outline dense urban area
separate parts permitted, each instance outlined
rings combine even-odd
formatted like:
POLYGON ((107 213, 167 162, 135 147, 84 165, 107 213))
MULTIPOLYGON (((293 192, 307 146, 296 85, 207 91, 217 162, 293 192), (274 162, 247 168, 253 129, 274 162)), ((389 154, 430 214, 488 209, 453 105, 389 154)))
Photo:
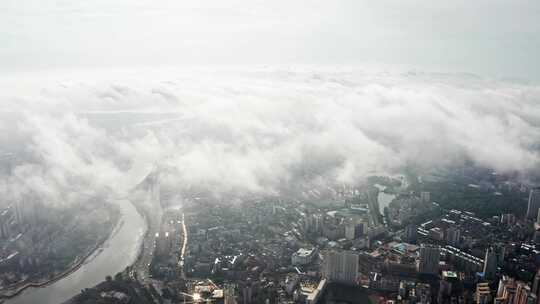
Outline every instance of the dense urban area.
POLYGON ((41 202, 39 198, 34 196, 28 196, 0 210, 0 299, 13 296, 32 286, 36 287, 43 286, 61 278, 78 268, 111 234, 119 218, 119 211, 103 200, 96 198, 85 200, 79 203, 66 206, 58 206, 41 202))
POLYGON ((335 187, 328 196, 315 190, 303 193, 302 197, 260 197, 244 198, 228 204, 215 198, 193 195, 180 199, 174 189, 160 187, 158 174, 150 175, 138 188, 151 194, 144 199, 133 199, 150 224, 138 261, 123 272, 109 276, 99 285, 84 290, 67 303, 73 304, 92 303, 392 303, 480 303, 523 304, 536 303, 540 292, 539 252, 540 236, 540 189, 516 182, 514 176, 472 166, 455 169, 447 169, 421 175, 409 171, 405 175, 369 177, 365 184, 355 187, 335 187), (150 208, 152 202, 158 202, 159 208, 150 208))

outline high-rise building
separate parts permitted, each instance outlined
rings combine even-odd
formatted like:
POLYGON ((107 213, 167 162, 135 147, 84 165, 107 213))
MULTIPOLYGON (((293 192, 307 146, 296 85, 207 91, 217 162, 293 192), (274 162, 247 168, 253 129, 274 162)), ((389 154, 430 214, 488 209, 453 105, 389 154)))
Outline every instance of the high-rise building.
POLYGON ((254 293, 255 295, 257 287, 256 284, 250 279, 248 279, 248 281, 243 283, 241 288, 242 292, 242 303, 245 304, 249 304, 253 303, 254 293))
POLYGON ((417 242, 417 226, 412 224, 407 226, 406 227, 404 233, 405 238, 404 239, 406 242, 414 244, 417 242))
POLYGON ((13 166, 16 159, 15 155, 13 153, 2 151, 0 149, 0 175, 2 174, 6 176, 10 176, 12 172, 13 166))
POLYGON ((429 284, 418 283, 414 289, 413 289, 409 295, 411 302, 409 303, 427 304, 431 303, 431 288, 429 284))
POLYGON ((356 284, 358 279, 359 257, 357 253, 346 251, 327 251, 324 256, 323 277, 331 281, 332 281, 350 284, 356 284))
POLYGON ((369 219, 369 225, 378 225, 382 224, 382 216, 380 212, 380 207, 378 199, 378 195, 380 190, 374 186, 362 192, 361 196, 363 200, 367 203, 369 219))
POLYGON ((451 227, 446 230, 446 232, 445 239, 447 243, 455 247, 459 247, 460 243, 461 231, 457 228, 451 227))
POLYGON ((322 215, 320 214, 315 214, 314 216, 313 214, 314 223, 314 227, 313 231, 319 234, 322 229, 323 224, 324 220, 322 215))
POLYGON ((506 252, 506 248, 504 244, 502 243, 497 243, 492 246, 492 247, 496 257, 498 267, 499 266, 503 266, 504 261, 506 252))
POLYGON ((224 304, 237 304, 236 298, 236 286, 233 284, 226 284, 224 287, 224 304))
POLYGON ((501 304, 513 304, 514 302, 516 291, 516 281, 512 278, 506 277, 508 276, 503 276, 500 280, 498 286, 496 297, 496 301, 501 304))
POLYGON ((356 231, 355 227, 356 225, 352 223, 350 223, 345 226, 345 238, 349 240, 353 240, 356 239, 356 231))
POLYGON ((538 297, 540 297, 540 269, 539 269, 536 274, 533 281, 532 288, 532 293, 536 295, 538 297))
POLYGON ((420 198, 423 204, 424 203, 429 203, 431 199, 430 194, 430 192, 424 191, 423 190, 420 194, 420 198))
POLYGON ((533 219, 538 216, 538 211, 540 208, 540 188, 536 188, 531 190, 530 191, 528 202, 528 206, 527 210, 526 217, 530 219, 533 219))
POLYGON ((13 215, 11 212, 10 208, 7 208, 3 210, 0 210, 0 239, 2 238, 6 239, 10 237, 12 232, 11 227, 12 223, 13 215))
POLYGON ((39 196, 34 193, 27 193, 20 198, 16 200, 12 205, 15 217, 17 224, 22 225, 28 225, 31 227, 35 227, 37 223, 39 216, 40 209, 39 196))
POLYGON ((476 294, 475 299, 477 304, 486 304, 491 303, 491 294, 489 286, 489 283, 485 282, 481 283, 478 283, 476 287, 476 294))
POLYGON ((485 254, 483 271, 486 279, 492 279, 495 277, 497 269, 498 259, 496 250, 492 247, 491 247, 486 250, 486 254, 485 254))
POLYGON ((14 202, 13 207, 15 218, 17 223, 20 225, 24 222, 23 209, 23 202, 20 200, 18 200, 14 202))
POLYGON ((358 238, 363 235, 364 229, 364 225, 363 223, 359 223, 351 222, 352 223, 348 223, 345 227, 345 237, 350 240, 353 240, 358 238))
POLYGON ((533 235, 532 241, 536 244, 540 244, 540 229, 536 229, 533 235))
POLYGON ((452 271, 442 271, 442 278, 439 282, 439 291, 437 297, 437 303, 444 304, 449 303, 453 303, 456 298, 463 294, 463 285, 461 282, 457 273, 452 271))
POLYGON ((502 214, 501 217, 501 224, 505 225, 510 226, 514 225, 516 222, 516 217, 514 214, 508 213, 510 214, 502 214))
POLYGON ((537 302, 537 297, 532 292, 530 286, 523 282, 518 282, 517 285, 514 299, 513 304, 536 304, 537 302))
POLYGON ((439 247, 422 244, 420 250, 420 258, 418 266, 418 271, 422 274, 426 274, 437 275, 439 271, 440 250, 439 247))

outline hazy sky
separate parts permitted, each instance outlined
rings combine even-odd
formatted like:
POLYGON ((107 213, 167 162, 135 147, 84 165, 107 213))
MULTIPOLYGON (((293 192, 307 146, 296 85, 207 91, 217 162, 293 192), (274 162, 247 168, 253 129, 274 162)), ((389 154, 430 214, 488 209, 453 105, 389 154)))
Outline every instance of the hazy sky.
POLYGON ((415 0, 305 0, 299 1, 215 0, 152 0, 0 0, 0 152, 16 154, 20 162, 0 186, 17 196, 33 191, 52 202, 74 201, 77 195, 127 190, 156 164, 170 169, 170 183, 188 189, 193 186, 206 187, 216 192, 278 193, 288 186, 324 187, 335 183, 356 184, 369 174, 400 171, 405 164, 433 167, 448 165, 466 158, 503 172, 520 171, 525 177, 540 166, 540 67, 540 0, 457 0, 453 1, 415 0), (530 82, 506 81, 514 78, 534 80, 530 82))
POLYGON ((427 70, 468 72, 497 77, 515 77, 540 80, 540 0, 465 0, 445 1, 423 0, 335 0, 266 1, 254 0, 92 0, 1 0, 0 8, 0 73, 39 68, 182 65, 293 64, 374 64, 405 65, 427 70))

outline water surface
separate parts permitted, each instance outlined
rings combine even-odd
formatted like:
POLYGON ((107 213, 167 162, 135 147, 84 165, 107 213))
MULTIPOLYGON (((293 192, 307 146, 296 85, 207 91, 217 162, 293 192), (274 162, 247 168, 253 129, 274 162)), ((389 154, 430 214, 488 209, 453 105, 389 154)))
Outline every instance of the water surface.
POLYGON ((27 289, 17 297, 6 301, 6 304, 55 304, 62 303, 80 292, 82 289, 91 287, 104 280, 107 275, 113 275, 123 270, 133 262, 137 257, 139 246, 142 240, 146 226, 145 222, 132 204, 127 200, 118 200, 113 202, 119 206, 122 215, 120 221, 111 237, 105 242, 103 246, 78 269, 69 275, 50 285, 42 288, 31 288, 27 289))

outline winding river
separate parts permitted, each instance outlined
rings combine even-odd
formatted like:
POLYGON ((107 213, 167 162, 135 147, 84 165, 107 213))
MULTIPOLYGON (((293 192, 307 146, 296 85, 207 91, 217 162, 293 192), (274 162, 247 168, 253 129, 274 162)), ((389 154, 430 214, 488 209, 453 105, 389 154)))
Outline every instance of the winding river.
POLYGON ((113 275, 123 270, 134 262, 137 257, 140 244, 143 238, 146 227, 146 224, 143 218, 129 200, 116 200, 115 202, 120 208, 122 216, 115 230, 111 236, 82 266, 72 273, 48 286, 40 288, 29 288, 14 298, 6 301, 6 304, 59 304, 69 299, 80 292, 82 289, 91 287, 104 280, 107 275, 113 275))

